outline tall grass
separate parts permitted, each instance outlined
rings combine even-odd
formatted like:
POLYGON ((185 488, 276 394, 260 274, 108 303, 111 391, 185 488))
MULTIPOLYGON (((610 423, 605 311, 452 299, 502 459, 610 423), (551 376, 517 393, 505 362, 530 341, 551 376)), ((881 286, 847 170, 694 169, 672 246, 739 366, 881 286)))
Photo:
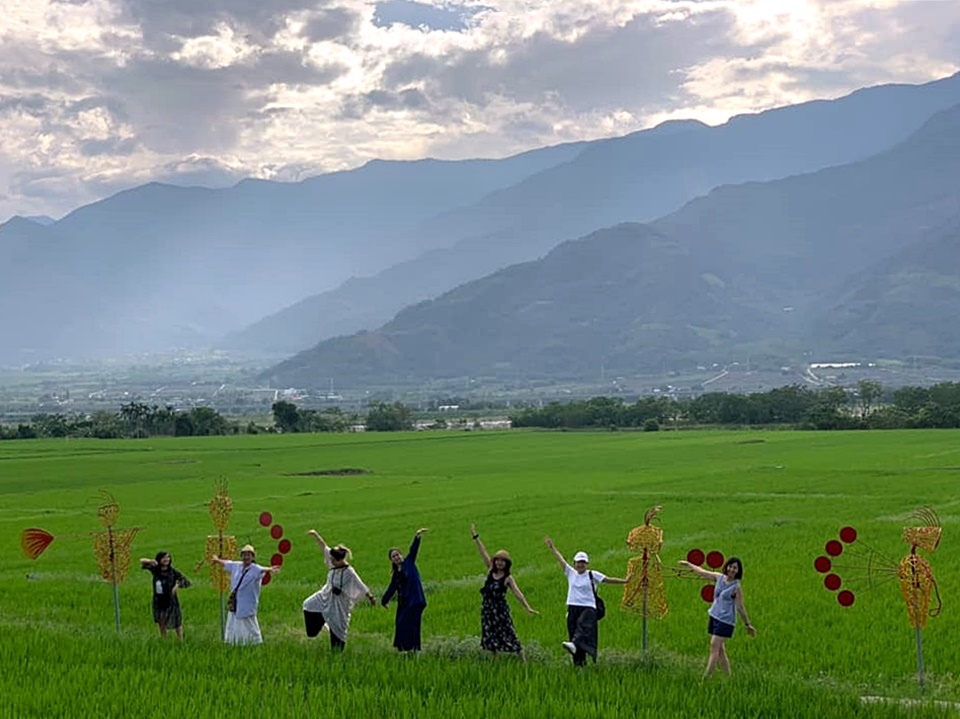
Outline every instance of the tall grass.
MULTIPOLYGON (((930 557, 946 607, 924 632, 929 698, 960 701, 956 610, 960 538, 952 537, 957 521, 958 432, 876 433, 501 433, 251 437, 103 442, 9 442, 0 444, 0 541, 9 551, 0 569, 0 680, 9 716, 234 716, 255 707, 260 716, 356 714, 364 716, 480 716, 506 710, 520 717, 583 716, 894 716, 900 705, 862 705, 861 694, 917 698, 915 642, 895 583, 858 594, 856 606, 843 610, 822 586, 811 562, 842 524, 855 524, 862 540, 896 559, 909 551, 898 537, 910 511, 921 504, 936 507, 945 526, 941 549, 930 557), (745 603, 761 634, 754 640, 738 633, 729 646, 735 675, 699 682, 708 644, 698 582, 666 577, 669 616, 650 623, 651 653, 642 656, 640 620, 613 610, 601 626, 600 663, 576 672, 562 650, 565 581, 541 539, 549 533, 567 557, 582 548, 590 552, 594 568, 622 576, 630 553, 623 540, 652 503, 663 504, 664 564, 668 567, 694 547, 739 555, 745 563, 745 603), (424 622, 425 651, 419 658, 396 656, 391 649, 392 610, 356 608, 345 655, 332 655, 327 643, 302 637, 300 602, 323 582, 322 557, 304 532, 315 527, 330 541, 351 545, 356 569, 379 595, 389 578, 387 547, 406 547, 418 526, 430 526, 419 559, 429 603, 424 622), (281 573, 263 591, 260 610, 265 646, 240 650, 219 644, 218 597, 192 569, 212 528, 205 506, 219 477, 227 477, 235 508, 229 532, 256 545, 266 563, 277 544, 256 521, 260 511, 269 510, 294 544, 281 573), (149 582, 135 570, 120 589, 124 631, 114 634, 111 589, 96 578, 90 540, 80 535, 98 530, 95 512, 99 488, 110 489, 122 507, 118 525, 143 527, 134 544, 134 558, 169 549, 176 565, 197 581, 181 595, 187 639, 183 646, 157 638, 150 611, 149 582), (468 535, 473 520, 488 546, 512 551, 516 579, 541 616, 529 617, 514 604, 514 623, 531 659, 525 664, 479 651, 479 590, 484 570, 468 535), (59 537, 34 563, 18 553, 18 533, 26 526, 41 526, 59 537), (364 468, 369 474, 302 476, 310 472, 345 467, 364 468)), ((616 586, 601 589, 612 609, 620 596, 616 586)), ((928 704, 912 712, 938 712, 928 704)))

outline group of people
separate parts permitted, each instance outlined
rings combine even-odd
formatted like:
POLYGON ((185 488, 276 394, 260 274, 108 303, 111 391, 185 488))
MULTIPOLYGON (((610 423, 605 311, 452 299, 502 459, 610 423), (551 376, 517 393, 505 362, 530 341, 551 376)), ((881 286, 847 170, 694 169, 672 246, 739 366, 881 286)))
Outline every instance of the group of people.
MULTIPOLYGON (((333 650, 345 649, 353 606, 363 598, 375 607, 377 599, 350 564, 351 550, 342 544, 332 546, 313 528, 307 533, 316 540, 328 571, 325 584, 302 603, 306 635, 315 638, 326 625, 333 650)), ((587 552, 578 551, 571 566, 548 537, 543 540, 563 570, 568 585, 566 619, 568 638, 562 645, 577 666, 585 665, 588 656, 597 661, 598 623, 604 607, 597 593, 598 584, 628 584, 633 577, 617 578, 590 569, 587 552)), ((517 654, 522 660, 525 653, 516 633, 506 595, 510 591, 530 615, 539 614, 530 605, 511 573, 512 561, 509 553, 501 549, 490 556, 474 525, 470 527, 471 536, 488 573, 480 591, 482 598, 480 613, 481 648, 492 653, 517 654)), ((396 597, 396 610, 393 646, 400 652, 420 652, 422 616, 427 604, 417 563, 422 537, 427 528, 418 529, 405 556, 396 546, 387 552, 391 567, 390 583, 379 601, 384 608, 396 597)), ((733 634, 738 614, 751 637, 757 634, 746 613, 741 582, 744 567, 738 557, 730 557, 719 573, 706 570, 685 560, 680 562, 700 578, 714 583, 714 598, 707 615, 711 649, 705 673, 709 675, 717 668, 729 674, 730 665, 724 644, 733 634)), ((223 641, 233 644, 260 644, 262 639, 257 616, 263 574, 280 572, 280 566, 258 566, 254 547, 248 544, 241 549, 239 562, 215 556, 211 560, 221 565, 230 578, 229 608, 223 641)), ((182 619, 177 590, 191 586, 189 580, 172 566, 169 552, 159 552, 154 559, 140 559, 142 568, 151 572, 153 583, 153 615, 162 636, 172 629, 182 641, 182 619)))

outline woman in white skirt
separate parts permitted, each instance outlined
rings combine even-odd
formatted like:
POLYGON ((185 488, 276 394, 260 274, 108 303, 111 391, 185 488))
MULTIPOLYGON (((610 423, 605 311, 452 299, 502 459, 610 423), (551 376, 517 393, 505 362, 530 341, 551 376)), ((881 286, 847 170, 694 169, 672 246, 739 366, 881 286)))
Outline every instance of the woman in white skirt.
POLYGON ((224 632, 224 641, 229 644, 242 645, 263 643, 258 620, 258 609, 262 578, 264 573, 274 574, 280 571, 280 566, 263 567, 255 563, 255 548, 247 543, 241 550, 241 562, 233 561, 213 556, 212 561, 221 564, 230 577, 231 592, 227 602, 229 611, 224 632))
POLYGON ((306 599, 303 603, 303 608, 306 632, 308 637, 317 637, 325 624, 329 631, 332 650, 342 651, 345 647, 353 605, 364 595, 371 605, 375 607, 375 597, 349 564, 350 550, 341 544, 331 548, 316 530, 311 529, 307 533, 314 537, 323 553, 328 572, 327 580, 323 587, 306 599))

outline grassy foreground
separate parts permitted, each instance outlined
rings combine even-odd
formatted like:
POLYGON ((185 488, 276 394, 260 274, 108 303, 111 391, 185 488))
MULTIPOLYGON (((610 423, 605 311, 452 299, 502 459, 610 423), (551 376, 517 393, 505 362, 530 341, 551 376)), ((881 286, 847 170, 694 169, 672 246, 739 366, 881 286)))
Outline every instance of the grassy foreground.
POLYGON ((931 559, 945 607, 924 633, 928 700, 960 701, 958 626, 957 480, 960 473, 960 432, 919 431, 874 433, 440 433, 332 436, 252 436, 181 440, 0 442, 0 543, 8 550, 0 569, 0 717, 134 716, 314 716, 479 717, 507 711, 518 717, 866 716, 940 715, 937 706, 863 705, 861 695, 917 698, 915 641, 895 581, 860 593, 853 608, 841 609, 812 568, 813 560, 842 525, 854 524, 862 540, 896 560, 908 551, 899 534, 915 506, 933 505, 944 524, 943 544, 931 559), (743 558, 745 602, 760 635, 752 640, 740 630, 729 646, 735 675, 699 683, 707 648, 705 604, 698 598, 699 582, 666 577, 669 616, 650 623, 650 653, 642 656, 640 618, 618 612, 619 587, 602 589, 611 611, 600 628, 600 663, 576 672, 562 650, 565 581, 541 540, 549 533, 568 559, 578 548, 590 552, 594 569, 622 576, 631 553, 623 541, 649 506, 662 503, 665 567, 696 547, 743 558), (378 595, 389 580, 388 547, 407 546, 417 526, 430 526, 419 560, 430 605, 424 618, 425 650, 419 658, 395 656, 391 648, 393 610, 356 608, 345 656, 332 656, 326 638, 309 642, 302 634, 300 602, 323 583, 322 557, 304 533, 311 528, 354 549, 353 565, 378 595), (260 616, 266 644, 260 648, 234 649, 220 645, 218 601, 205 572, 192 574, 212 526, 206 508, 215 480, 226 477, 235 506, 229 532, 256 545, 265 563, 278 544, 256 518, 268 510, 294 544, 281 573, 263 590, 260 616), (196 583, 181 595, 187 638, 185 645, 160 640, 152 623, 148 577, 134 569, 122 588, 123 633, 116 636, 110 587, 97 578, 88 533, 97 530, 97 490, 111 490, 121 507, 118 527, 142 527, 134 543, 134 559, 165 548, 196 583), (469 536, 469 522, 475 521, 489 549, 509 548, 517 580, 540 615, 530 618, 512 603, 515 624, 531 660, 526 664, 484 656, 479 647, 479 608, 483 569, 469 536), (33 563, 19 551, 19 532, 30 525, 45 528, 58 539, 33 563), (348 477, 315 474, 348 466, 369 472, 348 477))

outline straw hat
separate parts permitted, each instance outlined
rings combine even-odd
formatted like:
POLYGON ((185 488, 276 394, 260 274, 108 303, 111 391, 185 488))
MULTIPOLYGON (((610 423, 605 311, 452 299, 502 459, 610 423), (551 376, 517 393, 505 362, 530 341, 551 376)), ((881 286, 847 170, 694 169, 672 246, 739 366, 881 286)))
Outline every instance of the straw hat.
POLYGON ((241 548, 240 553, 241 555, 248 552, 256 556, 256 552, 254 548, 251 544, 246 544, 241 548))

